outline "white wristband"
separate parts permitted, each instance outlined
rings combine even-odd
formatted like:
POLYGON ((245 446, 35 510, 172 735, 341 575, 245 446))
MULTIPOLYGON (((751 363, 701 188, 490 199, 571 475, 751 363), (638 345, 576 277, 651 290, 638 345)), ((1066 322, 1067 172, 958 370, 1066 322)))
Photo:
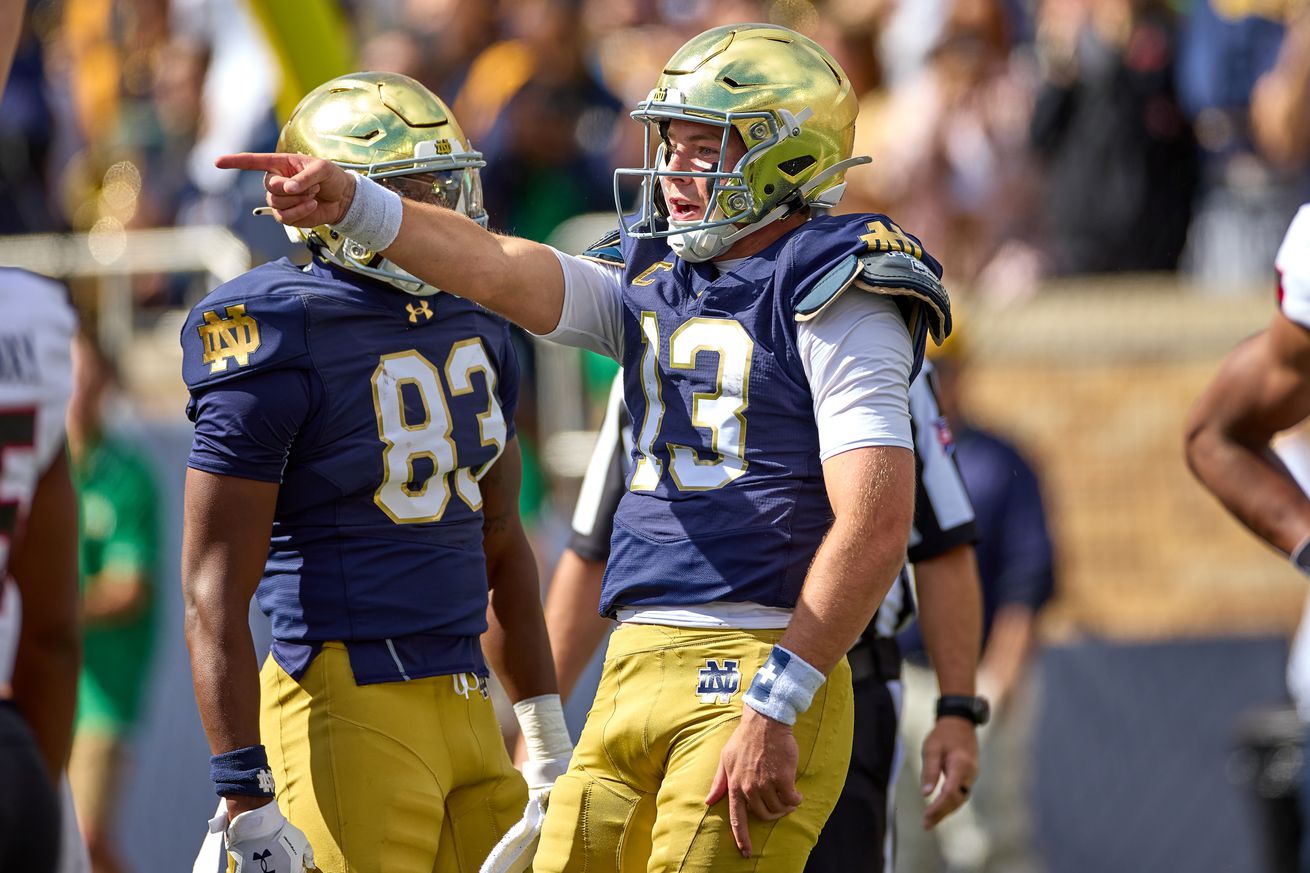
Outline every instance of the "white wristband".
POLYGON ((761 714, 787 725, 794 725, 800 715, 808 709, 816 692, 825 680, 824 675, 795 654, 780 645, 775 644, 765 664, 756 674, 744 699, 744 703, 761 714))
POLYGON ((548 694, 521 700, 513 705, 525 742, 530 760, 568 759, 571 755, 573 747, 563 715, 561 700, 559 694, 548 694))
POLYGON ((331 227, 343 236, 361 245, 370 251, 377 252, 388 248, 395 240, 399 232, 403 215, 403 205, 400 196, 393 191, 354 171, 350 171, 356 178, 354 195, 350 206, 340 222, 331 227))

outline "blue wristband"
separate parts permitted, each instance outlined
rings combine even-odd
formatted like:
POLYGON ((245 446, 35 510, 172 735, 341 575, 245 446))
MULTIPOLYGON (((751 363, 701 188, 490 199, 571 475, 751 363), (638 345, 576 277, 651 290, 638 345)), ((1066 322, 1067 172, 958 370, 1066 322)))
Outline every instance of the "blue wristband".
POLYGON ((253 745, 213 756, 210 760, 210 773, 217 795, 275 796, 275 786, 264 745, 253 745))
POLYGON ((788 725, 794 725, 800 715, 808 709, 816 692, 826 679, 823 674, 798 656, 779 645, 775 645, 763 667, 757 672, 744 699, 745 703, 761 714, 788 725))

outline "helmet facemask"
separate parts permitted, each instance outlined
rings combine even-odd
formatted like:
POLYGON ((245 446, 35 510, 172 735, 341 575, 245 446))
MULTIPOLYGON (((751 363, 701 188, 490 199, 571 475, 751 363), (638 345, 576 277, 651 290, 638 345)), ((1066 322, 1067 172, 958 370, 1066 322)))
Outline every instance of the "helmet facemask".
POLYGON ((644 124, 644 167, 616 169, 614 187, 617 209, 623 214, 621 180, 625 177, 641 178, 640 208, 636 220, 624 226, 630 236, 638 238, 669 238, 672 249, 682 258, 695 263, 711 259, 729 248, 736 240, 804 204, 800 203, 761 203, 747 182, 751 165, 788 136, 791 129, 798 129, 807 113, 798 119, 786 111, 719 112, 685 104, 677 92, 657 88, 630 116, 644 124), (668 144, 664 134, 670 121, 682 120, 719 129, 722 133, 716 167, 708 170, 668 170, 668 144), (671 220, 660 182, 663 178, 704 178, 710 180, 704 215, 691 223, 671 220), (730 170, 722 165, 736 131, 748 148, 730 170), (646 219, 657 215, 669 222, 663 230, 646 219))
POLYGON ((664 238, 685 261, 703 261, 722 256, 739 240, 802 209, 824 210, 836 205, 844 189, 845 171, 870 159, 851 157, 858 104, 849 80, 829 53, 805 36, 775 25, 743 24, 713 28, 691 39, 669 59, 649 96, 639 104, 631 117, 646 124, 644 167, 615 171, 615 197, 625 232, 634 239, 664 238), (720 158, 717 166, 673 171, 664 163, 668 152, 652 145, 652 129, 679 120, 722 130, 720 158), (662 202, 660 183, 671 177, 709 180, 705 214, 697 221, 663 223, 668 214, 662 202), (624 214, 620 182, 629 177, 641 179, 641 201, 634 221, 624 214), (746 152, 730 169, 722 163, 734 130, 746 152))

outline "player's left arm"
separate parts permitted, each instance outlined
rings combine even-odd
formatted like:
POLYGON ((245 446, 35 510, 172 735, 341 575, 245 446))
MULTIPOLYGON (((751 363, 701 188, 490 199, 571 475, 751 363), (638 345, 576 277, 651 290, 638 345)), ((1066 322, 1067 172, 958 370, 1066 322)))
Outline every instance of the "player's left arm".
POLYGON ((1186 426, 1186 458, 1193 473, 1243 524, 1285 554, 1292 554, 1310 535, 1310 501, 1269 446, 1271 437, 1310 416, 1310 331, 1277 312, 1268 329, 1244 342, 1227 356, 1215 378, 1194 405, 1186 426))
MULTIPOLYGON (((823 465, 827 491, 836 518, 812 564, 787 631, 778 645, 792 656, 791 670, 804 669, 820 684, 858 638, 898 574, 904 560, 912 517, 915 476, 913 451, 899 446, 875 445, 852 449, 829 458, 823 465)), ((794 786, 799 754, 791 725, 762 714, 749 704, 743 707, 742 721, 724 750, 707 804, 728 795, 730 822, 738 848, 749 858, 751 849, 746 815, 770 821, 794 811, 803 799, 794 786)), ((775 682, 774 695, 782 691, 775 682)))
POLYGON ((522 473, 519 445, 516 437, 510 439, 504 452, 480 481, 484 517, 483 530, 489 588, 488 629, 483 637, 483 651, 513 704, 529 757, 522 769, 534 796, 543 796, 566 768, 573 748, 564 719, 542 606, 535 559, 523 528, 519 511, 519 495, 522 473))
POLYGON ((790 624, 780 644, 826 676, 855 642, 897 577, 904 560, 913 513, 914 473, 914 452, 898 446, 867 446, 838 454, 823 463, 826 490, 835 515, 832 526, 811 566, 790 624))
POLYGON ((520 518, 519 497, 522 464, 517 437, 510 440, 501 456, 479 482, 483 500, 483 530, 489 588, 488 629, 483 638, 484 652, 512 702, 558 692, 542 608, 536 562, 520 518))

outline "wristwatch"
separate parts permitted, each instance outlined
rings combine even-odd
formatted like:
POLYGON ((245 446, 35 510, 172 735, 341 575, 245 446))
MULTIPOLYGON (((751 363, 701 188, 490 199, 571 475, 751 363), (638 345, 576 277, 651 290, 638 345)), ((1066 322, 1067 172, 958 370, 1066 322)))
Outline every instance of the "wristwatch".
POLYGON ((936 709, 936 715, 938 719, 948 715, 966 719, 976 726, 984 726, 990 719, 990 706, 987 698, 979 696, 945 695, 938 698, 936 709))

